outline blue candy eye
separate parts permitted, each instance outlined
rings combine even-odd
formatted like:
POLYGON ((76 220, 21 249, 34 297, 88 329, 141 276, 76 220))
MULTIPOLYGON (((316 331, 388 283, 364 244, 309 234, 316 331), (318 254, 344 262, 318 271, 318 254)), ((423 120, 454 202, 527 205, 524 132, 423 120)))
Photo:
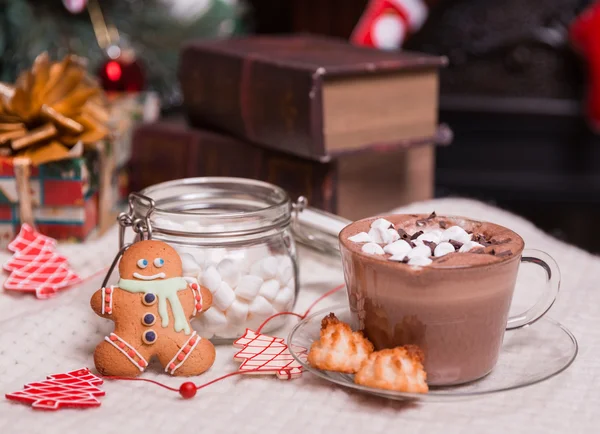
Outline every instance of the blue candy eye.
POLYGON ((154 266, 160 268, 158 267, 162 267, 164 264, 164 260, 161 258, 156 258, 154 261, 154 266))
POLYGON ((146 268, 148 265, 148 261, 145 259, 141 259, 137 261, 137 266, 142 269, 146 268))

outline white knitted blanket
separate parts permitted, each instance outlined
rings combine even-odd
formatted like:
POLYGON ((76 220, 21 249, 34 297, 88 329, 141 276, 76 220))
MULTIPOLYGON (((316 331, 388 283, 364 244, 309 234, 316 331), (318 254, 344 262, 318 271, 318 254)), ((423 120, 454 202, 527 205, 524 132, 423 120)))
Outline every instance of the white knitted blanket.
MULTIPOLYGON (((246 376, 230 378, 199 391, 195 398, 185 401, 176 394, 143 382, 106 381, 102 388, 107 392, 99 408, 84 410, 62 410, 53 413, 41 412, 0 397, 0 433, 87 433, 185 433, 189 432, 224 433, 344 433, 526 433, 598 433, 600 424, 600 259, 579 249, 556 240, 520 217, 478 202, 461 199, 444 199, 408 206, 403 211, 462 215, 503 224, 522 235, 528 247, 543 250, 552 255, 560 265, 563 279, 560 297, 549 314, 569 328, 579 340, 580 354, 570 368, 553 379, 519 390, 467 401, 445 403, 409 404, 366 395, 326 383, 307 373, 297 380, 284 381, 271 377, 246 376)), ((0 394, 19 390, 25 383, 42 380, 49 374, 60 373, 86 366, 93 369, 92 353, 95 346, 110 330, 113 324, 96 316, 89 307, 89 297, 101 285, 101 275, 43 302, 28 295, 19 296, 0 291, 0 394)), ((344 281, 337 260, 327 260, 301 248, 301 293, 295 310, 302 311, 321 294, 344 281)), ((101 239, 81 245, 60 245, 59 250, 69 258, 76 271, 84 277, 109 265, 116 251, 117 237, 115 228, 101 239)), ((232 361, 233 347, 218 347, 215 367, 194 382, 200 383, 235 370, 240 364, 232 361)), ((182 381, 152 370, 143 374, 178 388, 182 381)), ((341 292, 322 302, 321 308, 345 302, 345 294, 341 292)), ((284 338, 295 320, 290 320, 287 329, 278 333, 284 338)), ((2 252, 0 261, 4 262, 11 255, 2 252)))

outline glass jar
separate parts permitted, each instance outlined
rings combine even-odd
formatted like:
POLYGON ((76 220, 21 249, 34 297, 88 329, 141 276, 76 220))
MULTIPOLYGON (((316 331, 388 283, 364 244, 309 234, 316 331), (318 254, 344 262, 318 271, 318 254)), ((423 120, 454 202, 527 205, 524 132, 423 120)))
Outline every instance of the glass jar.
MULTIPOLYGON (((152 239, 163 241, 175 248, 181 255, 185 277, 191 280, 195 279, 213 294, 213 306, 191 322, 200 335, 206 338, 229 341, 243 335, 247 328, 255 329, 267 318, 276 313, 293 310, 299 288, 296 249, 291 229, 293 205, 283 189, 265 182, 239 178, 207 177, 176 180, 157 184, 130 196, 131 223, 137 232, 148 232, 152 239)), ((266 333, 281 327, 287 316, 279 316, 270 321, 261 331, 266 333)))

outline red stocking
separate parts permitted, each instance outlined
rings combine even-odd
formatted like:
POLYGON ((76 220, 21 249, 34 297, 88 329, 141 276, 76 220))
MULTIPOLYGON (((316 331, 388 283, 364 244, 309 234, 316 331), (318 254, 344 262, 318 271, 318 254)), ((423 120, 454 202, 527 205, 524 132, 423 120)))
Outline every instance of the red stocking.
POLYGON ((587 63, 588 75, 588 89, 586 107, 586 116, 591 127, 595 132, 600 133, 600 2, 598 1, 590 6, 573 21, 570 28, 570 38, 575 48, 584 56, 587 63))
POLYGON ((371 0, 364 12, 351 37, 353 44, 383 49, 396 49, 400 48, 408 35, 416 31, 422 26, 428 15, 428 7, 424 0, 371 0))

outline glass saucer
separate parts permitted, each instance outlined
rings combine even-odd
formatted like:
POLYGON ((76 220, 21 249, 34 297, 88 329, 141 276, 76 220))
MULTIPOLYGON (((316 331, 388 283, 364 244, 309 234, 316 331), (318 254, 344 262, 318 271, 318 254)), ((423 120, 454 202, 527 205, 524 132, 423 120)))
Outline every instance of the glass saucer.
POLYGON ((479 396, 517 389, 535 384, 555 376, 570 366, 579 351, 576 339, 570 331, 546 315, 532 325, 506 332, 499 359, 493 371, 482 379, 467 384, 445 387, 431 387, 428 394, 403 393, 367 387, 355 384, 352 375, 316 369, 309 365, 306 359, 306 351, 302 352, 298 348, 309 349, 314 341, 319 338, 321 322, 322 318, 332 312, 342 321, 352 324, 349 308, 345 306, 337 306, 316 313, 299 322, 293 329, 288 338, 289 349, 294 358, 308 371, 328 381, 364 392, 396 400, 442 401, 471 398, 479 396))

